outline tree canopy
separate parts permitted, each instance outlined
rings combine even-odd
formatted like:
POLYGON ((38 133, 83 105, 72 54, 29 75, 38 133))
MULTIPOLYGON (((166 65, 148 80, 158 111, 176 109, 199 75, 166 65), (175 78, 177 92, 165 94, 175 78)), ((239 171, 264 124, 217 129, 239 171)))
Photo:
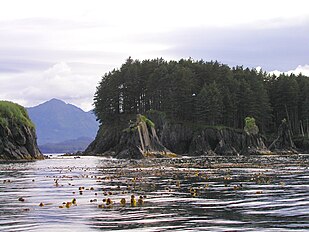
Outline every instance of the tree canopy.
POLYGON ((245 128, 245 117, 253 117, 260 131, 264 133, 272 133, 277 129, 283 118, 287 118, 292 131, 296 134, 300 133, 300 128, 308 132, 309 106, 309 77, 301 75, 287 75, 283 74, 279 76, 270 75, 265 72, 238 66, 232 68, 216 61, 206 62, 202 60, 182 59, 178 61, 166 61, 161 58, 141 61, 128 58, 120 68, 105 74, 97 87, 94 99, 95 113, 98 119, 102 124, 120 120, 122 115, 137 114, 143 114, 150 110, 155 110, 165 112, 167 116, 174 120, 196 122, 208 125, 220 125, 235 128, 245 128))

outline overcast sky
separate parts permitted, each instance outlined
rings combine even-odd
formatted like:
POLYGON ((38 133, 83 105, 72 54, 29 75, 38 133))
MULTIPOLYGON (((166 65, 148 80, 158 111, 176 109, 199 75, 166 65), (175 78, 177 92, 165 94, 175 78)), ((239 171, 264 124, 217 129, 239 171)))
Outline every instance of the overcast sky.
POLYGON ((251 68, 260 67, 267 72, 276 71, 309 74, 309 0, 278 1, 274 0, 200 0, 139 0, 109 0, 10 0, 1 2, 0 9, 0 99, 14 101, 26 106, 33 106, 53 98, 58 98, 87 110, 91 109, 96 87, 102 75, 114 68, 119 68, 128 57, 141 60, 162 57, 167 60, 185 58, 202 59, 206 61, 215 60, 231 66, 240 65, 251 68))

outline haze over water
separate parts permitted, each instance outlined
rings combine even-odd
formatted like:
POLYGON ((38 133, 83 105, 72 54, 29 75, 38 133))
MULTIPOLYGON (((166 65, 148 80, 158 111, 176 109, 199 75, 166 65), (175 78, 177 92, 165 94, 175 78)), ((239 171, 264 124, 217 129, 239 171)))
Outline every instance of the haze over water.
POLYGON ((0 163, 0 231, 107 231, 111 230, 128 231, 285 231, 309 231, 309 172, 308 168, 309 154, 288 157, 272 156, 248 157, 232 157, 157 159, 134 161, 129 161, 109 159, 98 157, 83 157, 79 158, 56 156, 46 160, 24 163, 0 163), (130 198, 133 193, 135 197, 146 196, 143 204, 135 207, 130 207, 130 198), (102 199, 110 198, 114 203, 111 207, 106 205, 99 209, 98 205, 104 204, 102 199), (66 208, 62 202, 70 202, 76 197, 76 204, 66 208), (120 206, 120 198, 126 198, 126 206, 120 206), (18 201, 21 197, 25 201, 18 201), (80 193, 80 187, 84 187, 80 193), (44 206, 38 206, 42 202, 44 206))

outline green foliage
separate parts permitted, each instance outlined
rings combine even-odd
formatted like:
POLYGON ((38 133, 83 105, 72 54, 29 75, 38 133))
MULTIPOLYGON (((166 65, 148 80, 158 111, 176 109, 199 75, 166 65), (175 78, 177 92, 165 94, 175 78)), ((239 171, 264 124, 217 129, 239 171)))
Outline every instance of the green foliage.
POLYGON ((34 128, 34 125, 29 118, 28 114, 25 108, 15 103, 14 103, 7 101, 0 101, 0 124, 3 126, 8 126, 11 122, 13 123, 17 123, 21 125, 25 125, 31 128, 34 128))
POLYGON ((197 97, 197 105, 196 112, 197 120, 205 123, 209 125, 215 125, 220 124, 222 116, 223 108, 222 95, 215 81, 209 85, 204 85, 204 86, 200 92, 197 97))
POLYGON ((146 116, 139 114, 138 113, 137 122, 132 120, 130 120, 129 127, 126 128, 122 131, 127 132, 133 132, 137 130, 138 123, 141 122, 145 122, 149 127, 153 127, 154 129, 155 125, 150 119, 149 120, 146 116))
POLYGON ((0 125, 4 126, 2 127, 7 127, 8 126, 8 122, 7 118, 4 118, 0 117, 0 125))
POLYGON ((150 119, 149 119, 145 116, 144 115, 140 115, 139 119, 143 122, 145 122, 149 127, 153 127, 154 129, 155 125, 150 119))
POLYGON ((246 133, 251 134, 258 134, 259 130, 257 126, 254 118, 252 117, 246 117, 245 120, 245 125, 244 129, 246 133))
MULTIPOLYGON (((281 75, 278 77, 274 77, 274 76, 269 79, 268 84, 269 93, 272 105, 275 113, 274 116, 274 129, 279 127, 283 118, 287 118, 290 127, 295 133, 299 128, 299 122, 300 118, 299 111, 299 104, 304 101, 300 99, 299 96, 301 94, 298 82, 299 77, 297 77, 294 75, 286 76, 288 75, 281 75)), ((307 81, 308 83, 308 79, 306 76, 307 81)))

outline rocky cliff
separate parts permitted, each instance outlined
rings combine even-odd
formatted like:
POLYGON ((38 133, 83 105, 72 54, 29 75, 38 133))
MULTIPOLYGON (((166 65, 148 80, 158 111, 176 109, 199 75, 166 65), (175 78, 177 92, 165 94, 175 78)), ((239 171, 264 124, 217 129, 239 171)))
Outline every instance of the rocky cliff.
POLYGON ((283 119, 281 124, 278 129, 278 135, 277 137, 272 143, 269 147, 269 149, 270 149, 276 153, 281 154, 297 154, 296 147, 294 143, 292 138, 291 131, 287 122, 285 119, 283 119))
POLYGON ((195 156, 206 155, 241 155, 266 154, 270 154, 270 152, 267 148, 264 142, 264 138, 260 135, 250 135, 242 131, 229 128, 209 127, 194 128, 194 126, 183 123, 171 123, 167 122, 164 126, 160 137, 163 145, 172 151, 178 154, 186 154, 195 156))
POLYGON ((169 153, 184 154, 193 156, 210 155, 234 155, 271 154, 265 145, 264 138, 260 135, 250 135, 244 131, 236 130, 229 128, 221 128, 201 126, 188 123, 172 122, 165 117, 163 113, 157 112, 153 112, 146 115, 153 124, 153 128, 149 125, 143 128, 135 127, 139 122, 132 125, 132 119, 130 124, 128 119, 126 123, 120 123, 116 125, 109 125, 101 126, 96 138, 84 152, 88 154, 107 154, 117 158, 144 158, 147 151, 152 154, 162 154, 169 153))
POLYGON ((160 141, 158 137, 156 132, 154 123, 146 117, 142 115, 135 115, 137 117, 125 120, 123 121, 127 123, 121 123, 114 125, 102 126, 99 130, 98 134, 96 138, 89 146, 86 150, 85 153, 94 155, 98 154, 102 154, 112 156, 116 158, 127 158, 140 159, 150 157, 166 157, 175 156, 175 154, 168 150, 160 141))
POLYGON ((35 128, 28 116, 26 110, 21 106, 14 103, 9 102, 5 101, 0 101, 0 160, 24 160, 43 159, 43 156, 39 150, 37 146, 35 128))

